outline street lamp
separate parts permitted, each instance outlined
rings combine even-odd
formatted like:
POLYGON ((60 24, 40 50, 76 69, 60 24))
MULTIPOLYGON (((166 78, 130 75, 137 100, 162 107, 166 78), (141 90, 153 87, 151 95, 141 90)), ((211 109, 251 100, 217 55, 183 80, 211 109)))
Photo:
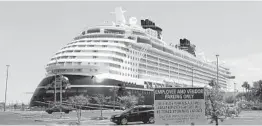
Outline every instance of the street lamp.
MULTIPOLYGON (((56 81, 57 71, 55 71, 55 77, 54 90, 54 103, 56 106, 56 81)), ((56 60, 55 66, 57 66, 57 57, 56 60)))
POLYGON ((62 112, 62 88, 63 76, 61 74, 59 77, 60 82, 59 80, 60 88, 60 112, 62 112))
POLYGON ((235 99, 236 95, 235 93, 236 91, 236 83, 234 83, 234 104, 236 104, 236 97, 235 99))
POLYGON ((4 111, 6 111, 6 101, 7 95, 7 91, 8 77, 8 70, 10 65, 6 65, 7 69, 6 83, 5 94, 5 100, 4 107, 4 111))
POLYGON ((194 68, 193 65, 192 68, 192 88, 193 86, 194 76, 193 78, 194 74, 193 72, 194 68))
POLYGON ((219 79, 218 81, 219 74, 218 76, 219 72, 218 63, 218 59, 219 55, 218 54, 216 55, 217 61, 217 86, 219 86, 219 79))

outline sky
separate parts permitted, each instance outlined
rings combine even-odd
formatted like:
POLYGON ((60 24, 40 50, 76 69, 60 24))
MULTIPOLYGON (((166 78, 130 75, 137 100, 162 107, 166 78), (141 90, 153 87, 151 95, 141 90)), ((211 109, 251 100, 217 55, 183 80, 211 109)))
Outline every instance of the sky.
POLYGON ((0 66, 0 101, 4 101, 4 93, 6 81, 6 65, 9 64, 9 73, 7 99, 8 103, 22 102, 28 103, 36 87, 45 76, 45 66, 56 52, 87 28, 93 26, 101 24, 106 21, 115 21, 114 15, 110 14, 115 8, 120 6, 127 11, 125 14, 126 18, 132 17, 143 18, 149 18, 163 29, 163 37, 164 41, 177 44, 181 38, 186 38, 196 45, 197 52, 204 52, 207 58, 211 60, 216 60, 215 54, 219 54, 219 61, 226 61, 224 65, 230 68, 232 73, 237 78, 233 81, 237 84, 237 89, 242 91, 241 85, 245 80, 251 84, 255 81, 262 79, 262 49, 262 39, 261 35, 262 31, 262 2, 192 2, 177 2, 173 1, 165 2, 119 2, 86 2, 80 2, 0 2, 0 55, 1 59, 0 66))

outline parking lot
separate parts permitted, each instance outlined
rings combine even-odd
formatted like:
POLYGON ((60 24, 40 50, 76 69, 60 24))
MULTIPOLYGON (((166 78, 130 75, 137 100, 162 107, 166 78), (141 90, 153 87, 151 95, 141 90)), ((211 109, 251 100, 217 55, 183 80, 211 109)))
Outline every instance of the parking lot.
MULTIPOLYGON (((69 114, 65 114, 61 119, 60 117, 60 113, 48 114, 46 112, 42 112, 36 111, 35 112, 29 111, 14 111, 12 112, 0 112, 0 125, 47 125, 60 124, 65 125, 74 124, 76 121, 76 112, 70 112, 69 114)), ((221 125, 258 125, 262 124, 262 111, 242 111, 239 117, 231 118, 219 123, 221 125)), ((110 110, 106 110, 103 112, 103 116, 108 118, 109 119, 101 120, 96 120, 92 119, 92 118, 101 116, 100 115, 100 111, 98 110, 93 110, 91 111, 86 111, 82 113, 82 125, 115 125, 114 123, 110 122, 109 118, 110 120, 111 115, 116 114, 121 112, 123 112, 118 110, 116 111, 110 110)), ((151 125, 149 124, 144 124, 141 122, 135 122, 133 123, 127 123, 130 125, 151 125)))

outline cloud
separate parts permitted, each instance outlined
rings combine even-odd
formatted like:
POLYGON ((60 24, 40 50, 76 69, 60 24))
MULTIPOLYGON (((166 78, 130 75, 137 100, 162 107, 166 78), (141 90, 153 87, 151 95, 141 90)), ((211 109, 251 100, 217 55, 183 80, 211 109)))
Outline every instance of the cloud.
POLYGON ((261 71, 261 68, 251 67, 249 67, 248 70, 251 71, 261 71))
POLYGON ((226 66, 229 67, 232 73, 232 75, 236 76, 235 82, 237 83, 237 88, 241 88, 241 84, 242 85, 244 81, 247 81, 252 85, 253 82, 258 80, 262 79, 262 64, 262 53, 257 53, 255 54, 254 54, 239 58, 227 59, 226 62, 227 62, 226 66))

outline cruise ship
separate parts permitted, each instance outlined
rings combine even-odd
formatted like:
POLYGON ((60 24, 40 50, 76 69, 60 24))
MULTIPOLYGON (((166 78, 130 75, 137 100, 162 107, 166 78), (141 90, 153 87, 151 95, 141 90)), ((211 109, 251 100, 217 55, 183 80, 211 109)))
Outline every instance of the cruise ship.
MULTIPOLYGON (((163 87, 206 87, 211 80, 217 79, 217 70, 218 72, 218 78, 220 87, 224 90, 226 90, 230 79, 232 78, 229 68, 219 65, 218 70, 215 62, 208 62, 201 56, 196 53, 196 46, 187 39, 183 38, 179 40, 177 45, 169 44, 163 40, 162 34, 163 30, 152 21, 148 19, 138 19, 134 17, 129 18, 127 22, 123 10, 118 6, 113 13, 117 20, 111 24, 105 23, 105 24, 87 28, 83 31, 70 42, 60 49, 51 59, 46 68, 46 77, 40 82, 31 99, 30 106, 39 106, 41 102, 45 103, 49 101, 54 101, 54 88, 50 88, 57 79, 57 76, 63 75, 64 79, 68 81, 70 85, 68 89, 62 89, 63 100, 66 100, 68 97, 81 94, 91 96, 98 94, 103 94, 106 96, 113 96, 112 89, 116 88, 120 85, 125 87, 125 89, 135 95, 139 94, 144 96, 143 104, 153 104, 153 92, 154 88, 163 87)), ((59 87, 57 91, 56 99, 59 100, 59 87)))

